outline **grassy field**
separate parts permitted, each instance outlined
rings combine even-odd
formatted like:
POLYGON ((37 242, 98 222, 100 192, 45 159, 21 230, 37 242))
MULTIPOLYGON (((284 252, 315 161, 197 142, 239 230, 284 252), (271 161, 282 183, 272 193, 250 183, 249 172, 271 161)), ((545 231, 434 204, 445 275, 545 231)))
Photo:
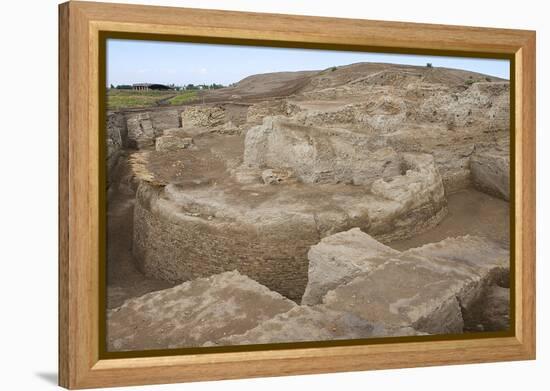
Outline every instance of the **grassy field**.
POLYGON ((196 98, 197 91, 145 91, 123 90, 109 89, 107 93, 107 103, 108 109, 113 110, 125 108, 138 108, 155 106, 159 104, 180 105, 196 98))
POLYGON ((177 95, 172 98, 168 100, 168 103, 172 105, 180 105, 189 101, 196 99, 197 95, 197 91, 179 91, 177 95))

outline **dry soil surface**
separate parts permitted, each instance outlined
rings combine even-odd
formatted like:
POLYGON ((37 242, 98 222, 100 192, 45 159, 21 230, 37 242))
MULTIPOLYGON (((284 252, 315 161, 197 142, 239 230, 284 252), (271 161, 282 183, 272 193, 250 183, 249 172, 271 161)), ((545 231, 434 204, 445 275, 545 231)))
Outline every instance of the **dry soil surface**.
POLYGON ((146 293, 167 288, 173 285, 168 282, 147 277, 138 270, 132 256, 133 205, 135 197, 118 193, 109 199, 107 222, 108 239, 107 244, 107 308, 119 307, 127 299, 140 296, 146 293))
POLYGON ((389 243, 388 246, 401 251, 411 248, 419 247, 425 244, 438 242, 450 237, 469 235, 485 237, 505 244, 509 244, 509 203, 473 189, 466 189, 448 196, 448 215, 439 225, 412 238, 389 243))

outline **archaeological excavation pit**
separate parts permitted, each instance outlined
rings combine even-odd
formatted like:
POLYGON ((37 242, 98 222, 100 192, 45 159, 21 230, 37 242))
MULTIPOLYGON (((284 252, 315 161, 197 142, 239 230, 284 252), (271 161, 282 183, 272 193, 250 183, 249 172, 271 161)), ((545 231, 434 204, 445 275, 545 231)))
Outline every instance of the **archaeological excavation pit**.
MULTIPOLYGON (((361 135, 351 135, 349 141, 339 134, 333 138, 307 130, 291 128, 289 137, 293 137, 295 150, 303 149, 300 142, 307 145, 306 137, 312 140, 311 150, 300 156, 294 150, 288 153, 297 157, 292 166, 266 165, 265 161, 255 162, 250 157, 259 151, 249 151, 258 145, 245 140, 243 163, 235 168, 227 167, 228 173, 214 179, 210 170, 204 178, 197 173, 191 180, 177 177, 163 187, 142 182, 137 191, 134 215, 134 254, 143 272, 153 277, 174 282, 203 277, 234 269, 298 302, 307 284, 307 253, 310 247, 327 235, 357 227, 385 242, 409 237, 435 226, 447 213, 443 183, 431 155, 418 153, 398 153, 389 148, 370 151, 366 141, 361 143, 361 135), (354 161, 343 166, 340 149, 355 156, 354 161)), ((223 159, 234 161, 219 150, 217 154, 210 151, 195 152, 187 150, 193 161, 183 160, 184 171, 188 164, 206 167, 225 164, 223 159)), ((148 157, 150 174, 154 177, 166 177, 161 164, 155 164, 160 155, 152 151, 148 157)), ((196 145, 213 142, 211 135, 196 138, 196 145)), ((260 145, 270 148, 271 143, 267 142, 260 145)), ((260 153, 268 158, 272 153, 260 153)), ((279 156, 279 150, 272 154, 279 156)))
MULTIPOLYGON (((222 284, 231 308, 242 283, 262 297, 266 288, 282 309, 231 330, 232 337, 209 331, 193 340, 196 346, 274 341, 287 342, 290 335, 319 339, 470 332, 505 328, 508 311, 509 181, 508 82, 478 78, 473 84, 468 73, 441 70, 437 76, 423 68, 358 63, 334 71, 281 76, 276 94, 246 95, 236 86, 209 93, 210 101, 173 108, 162 107, 109 113, 108 136, 109 198, 112 230, 122 232, 108 249, 112 261, 108 295, 111 309, 141 308, 142 302, 172 305, 177 295, 186 306, 195 301, 193 285, 208 293, 207 284, 222 284), (295 325, 283 332, 276 332, 284 322, 295 325), (339 325, 335 333, 325 330, 332 321, 339 325), (120 281, 123 274, 132 275, 131 284, 120 281), (286 84, 290 95, 279 96, 286 84), (423 315, 405 317, 406 310, 423 315), (292 329, 301 324, 309 324, 304 330, 292 329), (377 302, 368 306, 367 294, 377 302), (465 251, 468 245, 481 255, 465 251), (125 267, 116 266, 123 258, 125 267), (493 312, 482 310, 493 305, 493 312)), ((113 350, 129 347, 163 347, 147 343, 135 345, 122 335, 133 327, 113 312, 117 325, 111 342, 113 350)), ((190 315, 181 315, 182 328, 198 321, 190 315)), ((261 74, 242 85, 263 83, 261 74)), ((167 335, 165 343, 177 348, 177 341, 167 335)), ((143 319, 156 318, 152 312, 143 319)))

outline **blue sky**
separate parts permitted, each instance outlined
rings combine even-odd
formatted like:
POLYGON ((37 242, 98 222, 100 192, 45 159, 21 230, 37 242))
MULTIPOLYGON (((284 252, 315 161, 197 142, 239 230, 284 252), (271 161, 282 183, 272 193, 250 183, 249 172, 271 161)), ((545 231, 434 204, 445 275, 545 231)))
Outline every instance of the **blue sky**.
POLYGON ((245 46, 221 45, 109 39, 107 43, 107 84, 130 84, 144 82, 181 85, 188 84, 217 83, 227 85, 254 74, 283 71, 320 70, 330 67, 360 62, 381 62, 414 65, 424 65, 430 61, 434 66, 468 70, 509 79, 509 60, 478 59, 453 57, 388 54, 300 49, 272 48, 245 46))

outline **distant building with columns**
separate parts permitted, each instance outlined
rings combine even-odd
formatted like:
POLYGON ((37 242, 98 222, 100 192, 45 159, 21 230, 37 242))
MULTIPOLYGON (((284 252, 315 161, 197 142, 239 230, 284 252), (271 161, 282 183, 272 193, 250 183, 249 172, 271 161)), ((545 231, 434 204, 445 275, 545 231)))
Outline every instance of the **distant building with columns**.
POLYGON ((142 83, 137 83, 132 85, 132 89, 138 91, 160 90, 171 90, 172 88, 168 86, 160 84, 142 83))

